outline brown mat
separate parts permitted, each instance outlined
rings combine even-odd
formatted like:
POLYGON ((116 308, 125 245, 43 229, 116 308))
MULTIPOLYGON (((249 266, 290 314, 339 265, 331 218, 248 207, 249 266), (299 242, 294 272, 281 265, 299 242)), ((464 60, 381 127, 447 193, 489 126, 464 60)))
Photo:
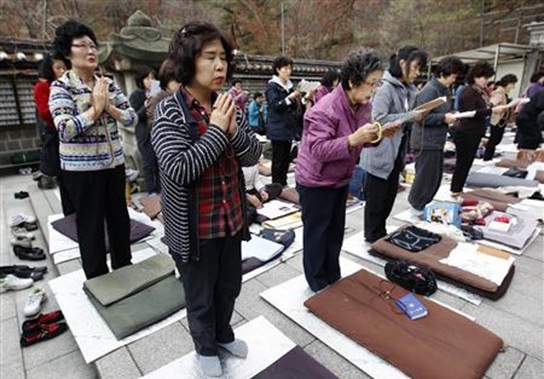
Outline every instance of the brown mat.
POLYGON ((154 196, 150 196, 139 199, 140 204, 143 206, 143 212, 149 217, 153 220, 153 219, 158 218, 157 217, 161 211, 160 195, 152 195, 154 196))
POLYGON ((537 150, 519 149, 516 159, 518 164, 518 168, 525 168, 532 163, 537 162, 544 162, 544 150, 537 150))
POLYGON ((485 201, 493 205, 494 209, 505 212, 508 207, 508 204, 517 204, 522 200, 513 196, 506 195, 496 190, 490 189, 475 189, 475 190, 459 195, 465 200, 470 200, 485 201))
MULTIPOLYGON (((427 299, 417 296, 429 311, 426 317, 413 321, 402 314, 395 313, 391 308, 392 304, 380 298, 375 287, 390 289, 392 284, 363 269, 341 280, 307 300, 304 305, 325 322, 387 361, 412 378, 425 379, 470 379, 482 378, 504 344, 502 339, 487 329, 459 314, 427 299)), ((397 285, 392 292, 394 299, 403 296, 407 291, 397 285)))
POLYGON ((279 198, 287 201, 294 204, 299 205, 300 205, 300 197, 298 191, 294 188, 284 188, 279 196, 279 198))
POLYGON ((375 242, 369 252, 372 255, 378 256, 389 260, 394 259, 401 259, 416 265, 426 267, 432 270, 438 278, 466 289, 472 292, 491 299, 496 300, 503 296, 510 284, 515 271, 515 265, 511 266, 510 270, 500 286, 491 281, 455 267, 450 266, 440 263, 439 260, 448 257, 450 252, 457 246, 457 242, 450 238, 443 236, 441 241, 417 253, 413 253, 396 246, 386 241, 387 236, 375 242))

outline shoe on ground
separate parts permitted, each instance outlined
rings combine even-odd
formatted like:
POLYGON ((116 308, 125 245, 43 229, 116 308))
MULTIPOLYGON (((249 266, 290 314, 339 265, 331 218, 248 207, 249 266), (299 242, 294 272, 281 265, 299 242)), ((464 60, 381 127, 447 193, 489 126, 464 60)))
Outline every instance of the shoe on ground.
POLYGON ((38 181, 44 174, 40 171, 39 170, 32 173, 32 178, 34 181, 38 181))
POLYGON ((201 369, 204 375, 210 377, 221 377, 223 373, 220 361, 218 356, 203 356, 197 354, 201 369))
POLYGON ((10 241, 11 245, 14 246, 18 246, 27 248, 31 248, 32 246, 32 241, 30 238, 24 237, 20 237, 14 236, 10 241))
POLYGON ((17 227, 24 227, 25 222, 26 223, 31 224, 36 224, 37 221, 35 217, 33 216, 21 213, 19 213, 12 215, 9 219, 8 224, 10 228, 17 227))
POLYGON ((66 323, 60 322, 61 323, 42 324, 38 324, 38 326, 32 329, 24 330, 21 336, 20 340, 20 344, 23 348, 37 343, 51 339, 65 332, 68 328, 66 323))
POLYGON ((29 331, 33 329, 38 328, 40 324, 50 324, 57 323, 64 320, 64 316, 62 311, 58 310, 49 313, 43 314, 39 314, 36 318, 24 321, 22 327, 23 332, 25 331, 29 331))
POLYGON ((13 236, 18 238, 20 237, 27 238, 31 240, 34 240, 35 238, 34 234, 28 231, 23 227, 12 227, 11 230, 11 232, 13 236))
POLYGON ((17 199, 23 199, 29 197, 29 196, 28 192, 24 191, 19 191, 14 194, 14 197, 17 199))
POLYGON ((34 282, 43 279, 43 275, 47 272, 47 266, 30 267, 26 265, 12 265, 10 266, 0 266, 0 277, 4 277, 9 274, 11 274, 19 278, 30 278, 34 280, 34 282))
POLYGON ((245 341, 239 339, 235 339, 234 341, 225 344, 219 343, 217 344, 222 348, 223 348, 229 352, 233 355, 240 358, 246 358, 248 353, 248 349, 247 345, 245 341))
POLYGON ((42 305, 45 301, 47 299, 45 291, 39 287, 35 287, 33 291, 29 294, 25 305, 23 309, 23 313, 25 317, 34 317, 40 312, 42 305))
POLYGON ((20 290, 25 289, 32 286, 33 280, 29 278, 25 279, 19 278, 11 274, 7 274, 4 278, 0 279, 0 294, 9 290, 20 290))
POLYGON ((20 259, 24 260, 35 261, 44 260, 46 257, 44 252, 43 249, 39 248, 27 248, 19 246, 14 246, 13 249, 15 255, 20 259))

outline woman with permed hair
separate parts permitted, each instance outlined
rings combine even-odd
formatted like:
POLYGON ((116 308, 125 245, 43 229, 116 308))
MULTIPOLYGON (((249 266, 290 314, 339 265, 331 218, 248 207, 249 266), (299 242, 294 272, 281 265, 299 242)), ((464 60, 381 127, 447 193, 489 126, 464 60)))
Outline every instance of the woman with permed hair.
POLYGON ((247 354, 247 344, 235 337, 230 322, 236 298, 240 294, 242 273, 241 258, 241 241, 249 239, 243 176, 240 168, 257 164, 262 149, 247 123, 243 110, 236 107, 229 93, 219 92, 232 73, 232 47, 224 35, 212 24, 201 22, 191 22, 182 27, 175 35, 170 46, 170 57, 175 63, 175 77, 182 85, 174 95, 162 101, 157 107, 155 124, 152 130, 152 143, 159 162, 162 192, 161 199, 164 219, 166 244, 180 272, 185 292, 188 324, 202 372, 208 376, 222 376, 222 369, 218 354, 221 347, 236 356, 244 358, 247 354))
POLYGON ((150 136, 150 130, 147 123, 147 116, 146 109, 151 96, 151 87, 157 75, 154 69, 147 67, 143 67, 136 77, 136 81, 137 89, 130 95, 129 100, 130 104, 135 110, 138 116, 138 123, 135 128, 135 133, 139 152, 142 158, 142 173, 144 178, 146 191, 150 194, 158 193, 160 188, 159 181, 159 177, 157 163, 155 154, 151 145, 150 136))
POLYGON ((52 83, 49 101, 49 107, 59 134, 60 145, 59 152, 63 176, 76 212, 77 234, 83 269, 88 279, 108 273, 109 269, 106 262, 105 225, 107 225, 110 245, 111 265, 114 270, 132 264, 129 238, 130 226, 125 196, 125 167, 118 126, 133 127, 138 120, 135 112, 118 86, 110 79, 95 75, 98 65, 97 42, 94 32, 87 26, 76 21, 69 21, 57 28, 54 43, 55 51, 67 61, 70 68, 62 77, 52 83))
MULTIPOLYGON (((390 138, 383 141, 374 149, 364 149, 361 155, 361 165, 368 175, 364 191, 366 198, 366 205, 364 211, 364 234, 366 241, 373 243, 386 235, 386 221, 389 216, 395 201, 398 188, 400 171, 404 165, 407 122, 390 138)), ((418 77, 422 68, 427 64, 427 54, 414 46, 405 46, 390 58, 389 68, 384 73, 381 86, 377 91, 372 103, 372 119, 384 124, 408 117, 416 121, 420 121, 424 118, 422 113, 412 111, 417 91, 414 82, 418 77)))
POLYGON ((488 62, 480 61, 470 68, 467 74, 467 85, 463 90, 459 98, 459 112, 475 111, 474 117, 470 118, 461 118, 455 127, 453 139, 456 147, 456 163, 450 188, 452 196, 457 196, 462 193, 467 177, 474 160, 481 139, 485 133, 486 126, 488 118, 494 113, 501 113, 510 107, 507 105, 501 105, 493 106, 487 92, 487 85, 489 80, 495 73, 492 66, 488 62))
MULTIPOLYGON (((296 180, 302 208, 303 229, 303 262, 305 277, 311 289, 316 292, 335 282, 341 278, 339 259, 344 234, 346 201, 348 192, 348 185, 362 149, 372 151, 371 142, 378 142, 378 129, 371 121, 372 105, 370 101, 382 76, 382 64, 375 53, 359 51, 350 55, 344 63, 340 73, 341 83, 331 93, 320 100, 304 117, 304 127, 296 167, 296 180)), ((384 137, 395 132, 393 128, 386 130, 384 137)))

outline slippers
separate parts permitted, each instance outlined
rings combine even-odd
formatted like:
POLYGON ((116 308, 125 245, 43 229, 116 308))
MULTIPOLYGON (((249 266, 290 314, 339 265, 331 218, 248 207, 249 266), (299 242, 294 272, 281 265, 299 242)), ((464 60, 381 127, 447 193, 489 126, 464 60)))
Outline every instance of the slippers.
POLYGON ((23 199, 29 197, 29 196, 28 192, 24 191, 19 191, 14 194, 14 197, 17 199, 23 199))

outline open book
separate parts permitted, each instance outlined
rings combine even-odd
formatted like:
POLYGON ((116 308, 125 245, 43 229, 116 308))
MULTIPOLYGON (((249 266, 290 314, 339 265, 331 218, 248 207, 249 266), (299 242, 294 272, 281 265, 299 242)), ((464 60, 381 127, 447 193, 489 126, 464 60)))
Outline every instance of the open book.
POLYGON ((429 111, 438 107, 446 103, 447 101, 447 97, 443 96, 422 104, 418 106, 413 110, 416 111, 429 111))
POLYGON ((257 209, 257 213, 266 217, 271 220, 299 211, 299 209, 293 204, 277 200, 272 200, 263 204, 262 208, 257 209))
POLYGON ((307 93, 318 88, 320 84, 320 82, 318 81, 308 81, 304 79, 298 84, 298 89, 302 92, 307 93))

